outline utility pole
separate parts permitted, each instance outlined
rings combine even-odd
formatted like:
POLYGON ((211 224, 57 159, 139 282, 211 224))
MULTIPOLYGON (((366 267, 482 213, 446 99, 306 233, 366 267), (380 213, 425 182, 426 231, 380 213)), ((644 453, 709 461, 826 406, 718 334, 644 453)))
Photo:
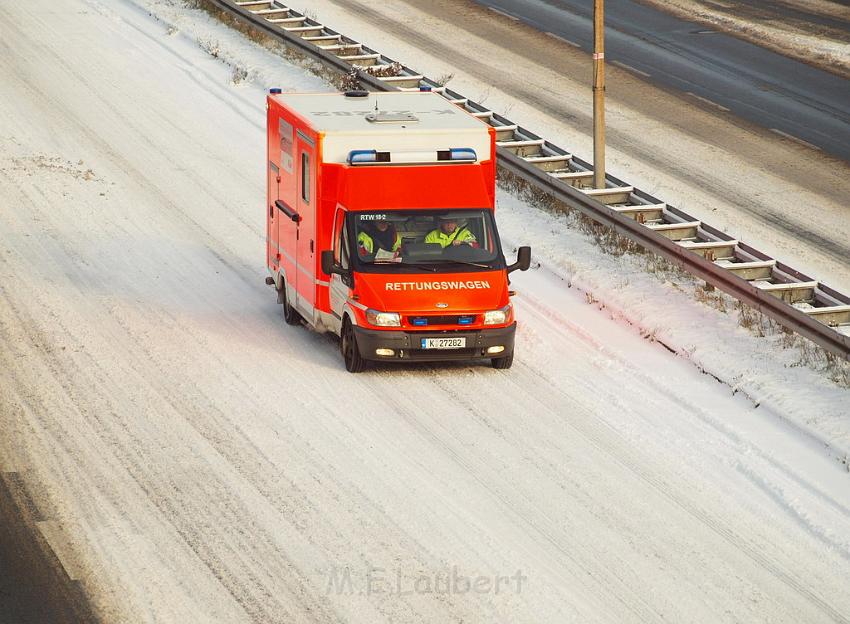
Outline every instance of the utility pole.
POLYGON ((604 0, 594 0, 594 43, 593 66, 593 131, 594 153, 594 168, 593 183, 595 189, 605 188, 605 136, 604 103, 605 87, 604 36, 604 0))

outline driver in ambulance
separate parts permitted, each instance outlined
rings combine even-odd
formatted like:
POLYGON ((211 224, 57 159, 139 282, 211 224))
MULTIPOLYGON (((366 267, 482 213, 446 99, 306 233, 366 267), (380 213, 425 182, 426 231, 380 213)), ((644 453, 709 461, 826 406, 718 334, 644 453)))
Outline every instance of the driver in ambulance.
POLYGON ((455 246, 463 244, 467 244, 478 248, 476 237, 465 225, 458 227, 458 222, 456 218, 448 215, 439 217, 439 227, 427 234, 424 240, 425 243, 438 243, 444 248, 451 245, 455 246))

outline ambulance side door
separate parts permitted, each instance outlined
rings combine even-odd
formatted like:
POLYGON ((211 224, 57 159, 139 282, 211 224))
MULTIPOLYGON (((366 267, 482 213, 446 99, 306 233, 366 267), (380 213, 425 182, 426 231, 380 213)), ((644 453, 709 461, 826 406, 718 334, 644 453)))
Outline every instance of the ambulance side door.
MULTIPOLYGON (((338 335, 341 330, 341 324, 344 307, 349 297, 352 281, 350 277, 345 277, 338 274, 331 274, 330 279, 329 295, 330 301, 330 308, 334 319, 337 324, 335 328, 338 335)), ((338 207, 334 220, 333 241, 334 261, 345 269, 351 269, 350 254, 350 247, 345 224, 346 211, 338 207)))
POLYGON ((296 273, 294 277, 297 294, 294 307, 307 319, 313 320, 315 306, 316 278, 315 237, 316 225, 315 221, 316 187, 316 164, 314 158, 313 142, 298 129, 296 140, 299 168, 298 192, 296 200, 298 216, 296 234, 296 273))
POLYGON ((278 223, 276 218, 278 211, 274 203, 280 199, 279 187, 281 182, 279 167, 269 159, 268 184, 267 194, 268 200, 267 236, 268 250, 268 266, 275 270, 279 269, 280 261, 278 223))
POLYGON ((274 146, 276 154, 279 155, 277 175, 270 179, 270 196, 277 197, 269 209, 277 228, 275 232, 277 259, 286 279, 287 296, 290 300, 290 305, 294 305, 296 297, 295 280, 298 272, 296 262, 296 248, 297 224, 290 218, 295 212, 297 192, 297 182, 299 174, 294 156, 295 148, 295 128, 281 116, 278 120, 278 143, 274 146))

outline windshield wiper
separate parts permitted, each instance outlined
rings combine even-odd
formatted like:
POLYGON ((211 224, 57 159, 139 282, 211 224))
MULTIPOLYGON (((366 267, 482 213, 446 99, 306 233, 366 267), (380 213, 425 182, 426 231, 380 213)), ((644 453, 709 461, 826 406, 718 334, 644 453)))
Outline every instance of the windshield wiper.
POLYGON ((400 264, 403 266, 410 266, 414 267, 419 268, 433 272, 437 272, 438 269, 431 263, 408 262, 403 260, 400 264))
POLYGON ((455 260, 444 260, 446 259, 437 261, 437 263, 444 264, 458 264, 478 267, 480 268, 493 269, 493 267, 487 264, 473 262, 469 261, 455 260))

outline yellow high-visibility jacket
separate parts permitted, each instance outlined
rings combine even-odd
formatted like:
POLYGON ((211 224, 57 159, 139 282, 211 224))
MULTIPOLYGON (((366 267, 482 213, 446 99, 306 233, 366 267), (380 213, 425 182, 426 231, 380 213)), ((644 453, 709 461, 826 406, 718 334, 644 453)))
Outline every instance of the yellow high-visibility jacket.
POLYGON ((477 242, 475 236, 465 226, 456 228, 451 234, 445 234, 442 229, 438 228, 428 233, 423 241, 426 243, 438 243, 444 248, 450 245, 456 240, 461 243, 473 244, 477 242))
MULTIPOLYGON (((365 232, 361 232, 358 236, 358 244, 367 254, 375 253, 374 242, 371 236, 365 232)), ((392 249, 386 251, 398 251, 401 246, 402 242, 401 236, 397 233, 395 239, 392 249)))

